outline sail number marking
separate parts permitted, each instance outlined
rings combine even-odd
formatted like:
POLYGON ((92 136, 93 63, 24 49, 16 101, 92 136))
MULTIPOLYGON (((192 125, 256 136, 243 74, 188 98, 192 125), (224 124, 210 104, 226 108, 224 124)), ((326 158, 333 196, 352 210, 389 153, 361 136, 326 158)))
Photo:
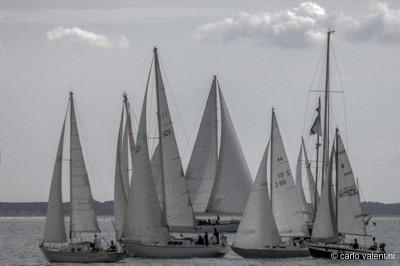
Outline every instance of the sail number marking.
POLYGON ((163 133, 163 137, 166 137, 172 134, 171 131, 171 129, 166 129, 168 130, 164 130, 163 133))

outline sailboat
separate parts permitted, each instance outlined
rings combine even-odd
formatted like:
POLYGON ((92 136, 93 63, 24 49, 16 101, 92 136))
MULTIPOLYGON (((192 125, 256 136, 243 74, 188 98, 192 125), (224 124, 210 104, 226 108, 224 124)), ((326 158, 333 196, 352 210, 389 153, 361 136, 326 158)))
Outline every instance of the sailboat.
POLYGON ((132 166, 135 146, 132 129, 132 125, 130 111, 130 107, 126 92, 123 95, 123 105, 121 115, 120 125, 118 135, 116 155, 115 177, 114 184, 114 214, 116 234, 116 239, 121 239, 121 231, 124 221, 129 190, 129 154, 132 166))
POLYGON ((152 174, 148 148, 148 141, 146 125, 146 112, 147 92, 151 71, 150 69, 139 125, 135 154, 133 160, 131 182, 121 241, 125 245, 128 255, 141 257, 162 258, 216 257, 224 256, 229 250, 223 238, 219 244, 199 245, 191 238, 176 238, 171 236, 169 228, 196 228, 195 218, 187 187, 185 180, 167 100, 160 70, 157 48, 154 48, 154 62, 157 100, 158 127, 160 138, 160 161, 163 190, 163 208, 161 208, 152 174))
POLYGON ((238 216, 242 215, 246 203, 253 183, 236 133, 216 75, 214 75, 212 83, 191 158, 189 162, 185 178, 187 183, 194 211, 197 215, 204 216, 217 215, 218 219, 210 222, 205 219, 198 219, 198 231, 212 231, 214 227, 223 232, 236 232, 239 224, 240 220, 236 219, 224 220, 219 220, 220 215, 230 216, 234 215, 238 216), (221 114, 221 142, 219 156, 218 155, 218 130, 217 107, 217 90, 219 95, 221 114))
POLYGON ((286 155, 281 138, 278 125, 273 110, 272 118, 271 142, 268 143, 259 167, 255 181, 244 211, 234 242, 231 249, 242 257, 249 258, 277 258, 300 257, 306 257, 310 255, 304 241, 302 243, 293 241, 283 242, 281 236, 308 236, 308 233, 300 206, 290 169, 287 162, 286 155), (287 214, 284 218, 282 212, 274 211, 269 198, 267 168, 269 147, 271 146, 271 172, 271 200, 276 206, 280 206, 281 210, 287 214), (284 201, 285 197, 288 201, 284 201), (278 223, 282 223, 279 227, 278 223))
POLYGON ((45 226, 44 236, 40 248, 49 262, 69 262, 78 263, 115 262, 124 259, 125 255, 116 251, 110 252, 103 250, 95 252, 91 247, 90 242, 75 241, 76 234, 84 232, 89 233, 93 233, 100 232, 94 208, 94 201, 92 197, 90 186, 79 137, 73 98, 73 94, 71 91, 69 100, 70 106, 70 210, 70 224, 69 243, 66 236, 62 198, 62 161, 64 138, 64 134, 67 117, 65 117, 59 142, 51 184, 45 226))
POLYGON ((345 242, 345 235, 354 235, 367 236, 366 224, 363 218, 367 215, 362 212, 360 201, 359 192, 350 163, 347 153, 344 146, 338 129, 336 129, 335 140, 329 157, 328 155, 329 141, 328 133, 329 125, 329 59, 330 37, 332 31, 329 30, 327 36, 327 53, 325 91, 325 112, 323 148, 323 163, 322 174, 326 176, 323 182, 320 200, 317 209, 311 239, 313 243, 308 244, 309 251, 313 257, 323 257, 327 258, 340 259, 339 254, 353 254, 353 258, 363 258, 363 255, 383 253, 385 250, 373 250, 363 247, 355 248, 350 244, 345 242), (333 171, 335 168, 335 173, 336 187, 334 191, 333 187, 333 171))

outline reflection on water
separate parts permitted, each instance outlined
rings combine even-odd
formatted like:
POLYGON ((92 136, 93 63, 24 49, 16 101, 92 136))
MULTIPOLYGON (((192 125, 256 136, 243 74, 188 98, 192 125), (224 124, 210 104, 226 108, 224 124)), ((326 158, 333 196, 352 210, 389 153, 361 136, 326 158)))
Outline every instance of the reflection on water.
MULTIPOLYGON (((38 247, 43 236, 45 220, 45 217, 0 217, 0 265, 40 265, 49 264, 38 247)), ((202 259, 175 259, 161 260, 151 259, 129 258, 120 263, 127 265, 194 265, 204 266, 206 265, 221 266, 260 265, 322 265, 354 264, 361 265, 376 265, 376 261, 351 262, 347 261, 333 261, 320 259, 306 258, 280 259, 244 259, 237 255, 231 251, 224 258, 202 259)), ((379 262, 379 265, 399 265, 400 259, 400 217, 375 217, 370 220, 369 233, 377 238, 378 243, 385 242, 387 253, 396 253, 396 260, 379 262)), ((115 239, 115 234, 113 230, 112 217, 106 216, 104 217, 99 217, 99 225, 102 230, 101 237, 103 237, 108 241, 115 239)), ((365 238, 357 236, 360 243, 368 245, 371 243, 371 238, 365 238)), ((227 234, 230 245, 233 242, 235 234, 227 234)), ((93 235, 89 234, 82 237, 89 240, 93 239, 93 235)), ((66 218, 66 229, 69 221, 66 218)), ((350 236, 349 241, 355 238, 350 236)), ((106 245, 103 239, 103 245, 106 245)))

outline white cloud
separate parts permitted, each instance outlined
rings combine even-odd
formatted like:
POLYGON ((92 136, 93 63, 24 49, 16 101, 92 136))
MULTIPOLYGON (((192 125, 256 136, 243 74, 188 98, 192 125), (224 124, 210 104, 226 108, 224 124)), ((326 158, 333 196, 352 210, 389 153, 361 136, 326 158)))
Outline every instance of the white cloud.
POLYGON ((210 23, 200 26, 194 35, 195 38, 202 40, 214 40, 226 42, 241 39, 255 41, 259 43, 277 45, 285 47, 304 47, 311 46, 323 40, 325 35, 319 28, 317 22, 326 18, 326 11, 316 3, 306 2, 291 10, 279 11, 274 13, 260 12, 251 15, 241 11, 237 16, 224 19, 214 23, 210 23))
POLYGON ((385 2, 373 2, 369 7, 369 13, 364 19, 360 20, 353 20, 353 23, 348 24, 346 28, 345 36, 347 40, 355 42, 370 41, 378 42, 383 43, 398 43, 400 40, 400 9, 390 9, 389 4, 385 2))
POLYGON ((327 12, 324 8, 317 4, 312 2, 305 2, 290 10, 278 11, 273 13, 261 12, 250 14, 244 12, 240 12, 235 16, 223 19, 219 21, 199 26, 193 36, 197 39, 205 41, 209 41, 230 42, 238 40, 244 40, 251 41, 261 44, 266 44, 278 46, 286 48, 301 48, 314 46, 324 40, 328 28, 337 29, 335 36, 343 41, 354 42, 368 41, 386 43, 394 43, 400 41, 400 9, 391 9, 388 3, 377 2, 373 2, 367 10, 362 11, 357 14, 360 17, 348 15, 342 11, 327 12))
POLYGON ((58 27, 47 32, 47 37, 50 42, 55 43, 59 43, 65 45, 75 45, 86 46, 94 48, 109 49, 124 49, 129 47, 129 44, 125 36, 118 36, 113 40, 112 40, 105 36, 101 35, 75 27, 71 28, 58 27))

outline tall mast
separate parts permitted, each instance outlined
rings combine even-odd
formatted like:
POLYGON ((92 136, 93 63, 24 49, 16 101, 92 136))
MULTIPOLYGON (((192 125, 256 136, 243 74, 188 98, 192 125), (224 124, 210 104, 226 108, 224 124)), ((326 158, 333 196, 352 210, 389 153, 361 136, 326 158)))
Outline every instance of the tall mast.
MULTIPOLYGON (((317 134, 317 138, 316 149, 317 150, 316 155, 316 162, 315 181, 315 193, 313 205, 314 207, 314 219, 315 221, 317 207, 318 189, 318 175, 319 157, 319 149, 321 145, 320 142, 320 136, 321 135, 317 134)), ((318 116, 320 112, 321 103, 321 99, 319 96, 318 105, 318 116)), ((322 192, 322 189, 321 190, 322 192)))
MULTIPOLYGON (((69 162, 70 169, 69 173, 70 177, 70 211, 70 228, 69 237, 71 241, 72 239, 72 220, 73 222, 72 215, 73 215, 72 208, 72 157, 71 159, 72 152, 71 141, 70 142, 70 164, 69 162)), ((72 130, 72 113, 74 108, 73 101, 73 92, 70 92, 70 133, 70 140, 71 140, 72 130)))
POLYGON ((339 160, 338 139, 339 131, 337 127, 336 129, 335 138, 336 142, 335 149, 336 149, 335 154, 335 160, 336 178, 336 189, 335 193, 336 197, 336 213, 335 211, 336 219, 336 225, 338 228, 339 223, 338 218, 338 198, 339 200, 338 193, 338 171, 339 165, 338 158, 339 160))
MULTIPOLYGON (((161 172, 160 170, 162 185, 163 188, 165 187, 164 180, 163 162, 162 149, 163 149, 162 144, 161 138, 162 136, 161 127, 161 123, 160 104, 158 92, 159 83, 158 76, 159 68, 157 67, 159 64, 157 52, 157 48, 155 46, 154 49, 154 64, 155 78, 157 94, 157 103, 158 125, 159 135, 160 141, 159 139, 160 159, 160 166, 161 172)), ((163 198, 163 212, 165 219, 165 221, 167 221, 165 193, 165 189, 163 189, 163 193, 164 193, 163 198)), ((168 222, 166 226, 168 227, 168 222)))
POLYGON ((330 64, 329 60, 330 52, 330 34, 334 32, 329 29, 327 35, 327 47, 326 64, 325 95, 324 122, 323 143, 323 150, 322 171, 322 176, 321 180, 322 187, 324 183, 325 176, 327 169, 327 162, 329 162, 329 75, 329 68, 330 64))
POLYGON ((272 175, 272 166, 273 160, 272 156, 273 146, 273 135, 272 137, 273 131, 273 120, 274 108, 272 108, 271 122, 271 126, 270 143, 270 197, 271 207, 272 205, 273 198, 272 196, 272 192, 273 186, 272 182, 273 178, 272 175))

